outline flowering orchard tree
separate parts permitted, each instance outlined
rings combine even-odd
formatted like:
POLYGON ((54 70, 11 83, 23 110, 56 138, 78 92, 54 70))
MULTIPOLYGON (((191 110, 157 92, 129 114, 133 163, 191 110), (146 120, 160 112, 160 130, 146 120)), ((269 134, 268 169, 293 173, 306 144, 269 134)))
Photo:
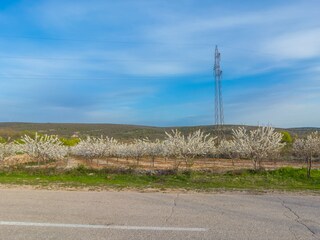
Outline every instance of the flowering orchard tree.
POLYGON ((285 144, 286 143, 281 143, 282 138, 282 134, 274 131, 276 130, 271 127, 260 127, 254 130, 248 132, 245 128, 241 127, 236 130, 231 130, 233 131, 233 135, 235 147, 235 150, 240 156, 248 158, 253 160, 254 169, 261 168, 261 161, 273 155, 278 153, 285 144))
POLYGON ((134 139, 134 141, 133 143, 128 145, 129 152, 129 156, 136 159, 137 163, 138 166, 141 158, 145 155, 146 155, 146 151, 147 145, 145 140, 138 139, 134 139))
POLYGON ((307 163, 307 176, 309 177, 311 176, 312 162, 314 157, 320 156, 320 133, 318 132, 314 132, 310 134, 304 139, 296 139, 294 143, 293 144, 293 150, 296 155, 305 158, 305 159, 307 163))
POLYGON ((113 146, 113 154, 117 159, 118 160, 120 158, 124 158, 128 160, 128 159, 130 156, 129 147, 128 149, 128 144, 124 143, 120 144, 117 144, 113 146))
POLYGON ((12 142, 8 143, 9 142, 2 142, 4 143, 0 143, 0 160, 4 160, 7 157, 15 155, 20 149, 19 145, 12 142))
POLYGON ((45 162, 49 160, 61 160, 66 156, 68 151, 67 149, 62 143, 57 136, 49 135, 39 135, 36 133, 34 137, 34 138, 29 137, 31 136, 25 135, 21 138, 22 144, 20 144, 21 150, 21 151, 26 153, 31 157, 38 160, 38 165, 39 165, 41 161, 45 162))
POLYGON ((217 152, 220 156, 224 157, 231 158, 232 162, 232 165, 234 165, 234 158, 236 158, 238 154, 237 155, 236 142, 233 140, 223 140, 225 139, 221 140, 217 148, 217 152))
POLYGON ((155 159, 157 157, 163 156, 165 151, 164 147, 165 145, 158 139, 157 139, 153 142, 148 139, 144 139, 145 147, 145 153, 146 155, 151 157, 151 166, 154 167, 155 159))
POLYGON ((215 144, 215 137, 210 137, 210 134, 205 134, 200 130, 194 132, 188 135, 187 137, 177 130, 173 130, 171 134, 166 132, 167 138, 165 141, 165 146, 168 147, 171 156, 173 156, 176 158, 176 162, 175 167, 178 168, 180 164, 179 160, 183 160, 186 164, 187 167, 191 167, 194 163, 194 158, 197 156, 203 156, 210 153, 215 153, 216 149, 215 144))
POLYGON ((110 157, 110 156, 114 155, 114 151, 115 147, 118 143, 115 139, 101 136, 102 137, 87 137, 85 140, 81 139, 79 143, 71 148, 71 153, 76 156, 84 157, 86 159, 93 161, 93 159, 98 158, 110 157))

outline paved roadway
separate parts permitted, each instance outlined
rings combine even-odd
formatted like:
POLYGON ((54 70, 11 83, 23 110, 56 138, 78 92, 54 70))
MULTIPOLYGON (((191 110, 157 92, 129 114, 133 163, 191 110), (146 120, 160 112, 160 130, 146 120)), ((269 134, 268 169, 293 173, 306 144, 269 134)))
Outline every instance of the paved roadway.
POLYGON ((0 240, 16 240, 59 239, 63 240, 130 239, 234 239, 286 239, 320 239, 320 196, 312 196, 275 194, 255 195, 237 193, 211 194, 189 193, 148 193, 126 192, 96 192, 74 191, 56 191, 12 189, 0 189, 0 240))

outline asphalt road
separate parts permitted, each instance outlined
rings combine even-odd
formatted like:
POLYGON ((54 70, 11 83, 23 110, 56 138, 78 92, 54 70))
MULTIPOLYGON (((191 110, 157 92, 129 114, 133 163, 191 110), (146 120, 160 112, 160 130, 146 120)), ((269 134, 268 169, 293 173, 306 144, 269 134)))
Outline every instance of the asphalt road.
POLYGON ((119 192, 53 191, 38 190, 0 189, 0 240, 16 240, 59 239, 63 240, 128 239, 264 239, 320 239, 320 196, 315 196, 275 194, 253 195, 242 193, 207 194, 193 193, 153 193, 119 192))

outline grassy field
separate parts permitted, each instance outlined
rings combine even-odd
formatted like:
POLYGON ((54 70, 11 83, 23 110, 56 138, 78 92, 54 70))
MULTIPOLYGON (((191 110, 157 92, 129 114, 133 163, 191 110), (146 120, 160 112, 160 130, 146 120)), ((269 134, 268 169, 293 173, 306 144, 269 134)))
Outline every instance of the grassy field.
POLYGON ((320 191, 320 170, 313 170, 311 179, 306 178, 306 169, 283 168, 271 171, 261 171, 257 172, 250 170, 245 170, 231 171, 224 173, 202 172, 189 171, 176 173, 172 172, 135 172, 134 170, 96 169, 89 169, 82 166, 71 170, 58 171, 56 168, 42 169, 25 169, 3 170, 0 173, 0 184, 29 185, 44 187, 56 187, 63 188, 67 187, 78 188, 115 189, 125 189, 129 188, 138 189, 157 189, 161 190, 170 189, 181 189, 197 191, 230 190, 252 190, 259 191, 270 190, 293 191, 302 191, 306 190, 313 191, 320 191))

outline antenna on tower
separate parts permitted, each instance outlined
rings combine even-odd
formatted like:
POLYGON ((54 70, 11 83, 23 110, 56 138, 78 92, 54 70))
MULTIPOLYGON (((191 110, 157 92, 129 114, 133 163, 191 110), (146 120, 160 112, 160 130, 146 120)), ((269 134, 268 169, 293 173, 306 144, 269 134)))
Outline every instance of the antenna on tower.
POLYGON ((218 132, 218 136, 219 136, 223 135, 222 128, 222 127, 224 123, 224 113, 223 109, 222 92, 221 79, 222 81, 222 71, 220 67, 221 54, 220 53, 218 49, 218 48, 217 44, 215 48, 214 67, 215 89, 215 125, 218 132))

